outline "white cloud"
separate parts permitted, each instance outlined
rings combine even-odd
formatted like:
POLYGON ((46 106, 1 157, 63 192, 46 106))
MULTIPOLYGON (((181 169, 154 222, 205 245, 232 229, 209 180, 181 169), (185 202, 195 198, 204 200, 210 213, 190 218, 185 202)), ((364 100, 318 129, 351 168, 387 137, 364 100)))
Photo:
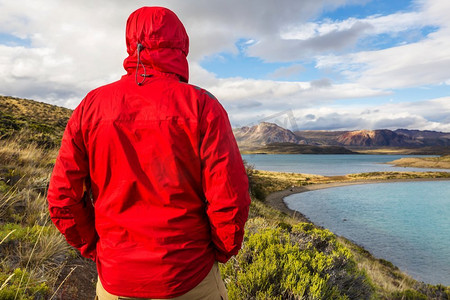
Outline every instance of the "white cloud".
POLYGON ((410 12, 408 13, 397 13, 385 16, 377 15, 370 16, 364 19, 351 18, 340 21, 336 21, 328 19, 322 22, 317 23, 309 22, 302 24, 297 27, 290 28, 280 36, 284 39, 303 40, 308 40, 327 35, 336 32, 341 32, 348 31, 358 23, 367 25, 366 29, 363 33, 366 35, 373 35, 385 33, 396 33, 426 26, 430 24, 424 14, 416 12, 410 12))
POLYGON ((62 2, 54 0, 44 2, 27 0, 20 2, 1 0, 0 5, 0 32, 5 33, 30 40, 31 47, 9 47, 5 45, 0 45, 0 94, 30 98, 66 106, 73 107, 80 101, 89 90, 118 78, 124 71, 121 65, 126 53, 124 38, 124 29, 127 16, 132 10, 124 5, 122 10, 118 10, 113 4, 105 1, 101 6, 94 7, 91 1, 62 2))
POLYGON ((302 72, 305 71, 305 67, 304 67, 300 64, 294 64, 286 67, 282 67, 276 70, 267 76, 270 78, 277 79, 288 78, 292 76, 297 75, 302 72))
POLYGON ((369 129, 396 129, 401 128, 410 129, 435 130, 439 131, 450 132, 450 97, 441 98, 417 102, 408 102, 393 104, 387 104, 376 106, 365 106, 351 107, 338 105, 318 108, 295 109, 294 113, 298 127, 304 130, 315 129, 340 130, 369 129))
POLYGON ((317 35, 307 39, 284 39, 279 36, 276 37, 272 36, 266 37, 262 39, 254 45, 248 48, 248 55, 260 57, 267 61, 281 61, 285 62, 296 61, 309 58, 310 57, 317 53, 342 50, 355 44, 358 39, 362 36, 364 32, 371 28, 371 25, 363 22, 356 22, 346 29, 330 31, 322 35, 317 35))
POLYGON ((450 68, 450 21, 447 16, 450 9, 450 2, 441 0, 433 1, 420 1, 421 9, 419 13, 397 14, 372 19, 373 28, 378 28, 376 33, 396 31, 396 29, 403 30, 414 27, 413 22, 418 26, 431 25, 440 27, 437 31, 429 34, 426 38, 416 42, 392 47, 382 50, 366 51, 340 55, 326 55, 317 57, 317 68, 322 69, 332 69, 342 74, 348 79, 373 88, 396 89, 440 84, 449 80, 450 76, 448 72, 450 68))
POLYGON ((317 62, 317 68, 324 68, 333 69, 344 75, 350 80, 355 80, 361 84, 376 88, 392 89, 414 87, 428 85, 436 85, 446 81, 450 78, 448 71, 450 68, 450 41, 449 36, 442 31, 420 42, 404 45, 376 51, 367 51, 339 56, 334 55, 318 57, 317 62))

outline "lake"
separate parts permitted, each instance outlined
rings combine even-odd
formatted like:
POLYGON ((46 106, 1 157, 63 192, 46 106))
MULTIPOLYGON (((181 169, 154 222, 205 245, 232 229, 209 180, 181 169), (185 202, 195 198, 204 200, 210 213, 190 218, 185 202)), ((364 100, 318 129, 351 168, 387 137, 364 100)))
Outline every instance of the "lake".
MULTIPOLYGON (((450 170, 395 167, 385 163, 408 156, 409 155, 366 155, 354 154, 344 155, 334 154, 326 155, 304 154, 246 154, 241 157, 256 169, 260 170, 314 174, 328 176, 343 175, 348 174, 370 172, 393 171, 450 171, 450 170)), ((422 157, 417 154, 410 157, 422 157)))
POLYGON ((450 285, 450 181, 430 181, 426 182, 405 182, 381 183, 339 187, 313 191, 292 195, 285 198, 286 203, 290 209, 299 211, 306 216, 314 223, 329 229, 336 234, 344 236, 367 249, 375 256, 390 261, 414 278, 427 283, 450 285))
MULTIPOLYGON (((313 191, 289 196, 284 199, 288 207, 305 215, 313 222, 349 239, 364 247, 377 257, 390 261, 415 278, 428 283, 450 285, 450 181, 429 181, 421 182, 382 183, 340 187, 313 191)), ((268 155, 255 154, 241 156, 257 169, 271 171, 290 172, 331 176, 356 173, 386 171, 450 171, 450 170, 394 167, 386 163, 408 155, 325 155, 279 154, 268 155)))

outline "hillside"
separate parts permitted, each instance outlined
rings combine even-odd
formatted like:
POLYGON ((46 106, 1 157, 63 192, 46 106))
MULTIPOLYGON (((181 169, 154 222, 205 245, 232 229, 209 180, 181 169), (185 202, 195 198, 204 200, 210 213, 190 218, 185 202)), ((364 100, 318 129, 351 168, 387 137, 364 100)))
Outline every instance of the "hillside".
POLYGON ((305 141, 307 144, 314 145, 340 145, 338 141, 337 140, 339 136, 347 132, 348 131, 335 131, 315 130, 309 130, 305 131, 295 131, 294 133, 298 136, 302 137, 305 141))
POLYGON ((300 144, 304 143, 301 139, 292 132, 277 125, 272 123, 262 122, 257 125, 249 127, 234 128, 233 131, 237 142, 241 150, 257 147, 263 146, 274 143, 283 143, 300 144))
POLYGON ((46 200, 46 192, 50 175, 66 123, 72 112, 71 110, 35 101, 8 97, 0 97, 0 259, 0 299, 50 299, 52 296, 57 299, 93 299, 96 275, 96 268, 94 263, 83 258, 68 245, 64 238, 57 230, 50 220, 46 200))
POLYGON ((55 147, 59 145, 65 126, 72 113, 73 110, 31 100, 0 96, 0 139, 4 139, 20 132, 23 142, 36 142, 38 145, 48 147, 55 147))
POLYGON ((437 157, 419 157, 403 158, 389 162, 395 166, 406 167, 425 168, 446 169, 450 169, 450 154, 445 156, 437 157))
POLYGON ((239 147, 242 153, 254 153, 277 154, 348 154, 353 152, 341 146, 320 146, 313 144, 307 144, 306 140, 289 130, 272 123, 264 122, 250 127, 244 127, 232 129, 239 147))
POLYGON ((388 130, 361 130, 348 132, 342 134, 337 137, 337 142, 343 145, 348 146, 371 147, 377 146, 378 147, 415 147, 422 146, 421 142, 416 140, 413 138, 404 134, 398 134, 395 132, 388 130))
POLYGON ((426 131, 401 129, 394 130, 398 134, 402 134, 410 137, 419 142, 424 146, 443 146, 445 147, 450 146, 450 133, 441 132, 425 130, 426 131))
POLYGON ((354 154, 354 152, 343 147, 337 146, 322 146, 306 145, 290 143, 272 143, 261 147, 255 147, 250 150, 241 151, 241 153, 246 154, 354 154))

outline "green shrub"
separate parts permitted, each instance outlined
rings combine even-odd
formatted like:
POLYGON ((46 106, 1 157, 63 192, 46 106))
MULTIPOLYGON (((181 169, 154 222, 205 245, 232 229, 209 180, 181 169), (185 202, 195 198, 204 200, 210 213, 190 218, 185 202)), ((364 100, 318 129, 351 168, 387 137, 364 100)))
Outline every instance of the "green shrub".
POLYGON ((10 274, 4 272, 0 270, 0 286, 2 287, 0 290, 0 299, 5 300, 9 300, 18 299, 27 300, 44 299, 48 298, 50 292, 49 288, 45 282, 40 282, 34 278, 27 272, 19 268, 17 268, 10 274))
POLYGON ((392 293, 392 299, 395 300, 426 300, 427 298, 428 297, 419 292, 412 290, 407 290, 405 291, 392 293))
POLYGON ((0 226, 0 241, 9 234, 8 238, 4 243, 16 241, 26 241, 27 243, 34 244, 38 239, 40 233, 44 235, 48 234, 52 228, 49 226, 44 227, 39 225, 27 226, 23 226, 19 224, 11 223, 7 223, 0 226))
POLYGON ((363 274, 358 271, 349 251, 337 242, 334 235, 329 231, 316 228, 312 224, 302 223, 291 227, 291 232, 279 228, 267 228, 253 234, 246 234, 243 247, 237 257, 221 267, 222 272, 228 291, 230 299, 362 299, 368 298, 372 291, 363 274))

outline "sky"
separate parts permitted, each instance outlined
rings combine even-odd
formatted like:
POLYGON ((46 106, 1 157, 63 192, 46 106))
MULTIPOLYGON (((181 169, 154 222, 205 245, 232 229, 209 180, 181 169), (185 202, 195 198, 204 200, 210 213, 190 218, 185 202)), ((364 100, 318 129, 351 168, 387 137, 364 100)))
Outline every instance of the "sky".
POLYGON ((174 11, 184 24, 190 38, 190 83, 203 87, 216 96, 227 111, 233 127, 254 125, 262 121, 273 122, 287 128, 299 130, 417 129, 450 132, 450 17, 450 0, 231 0, 227 1, 205 0, 162 0, 154 1, 84 0, 72 1, 46 0, 22 1, 0 0, 0 94, 40 101, 74 109, 89 91, 99 86, 118 80, 125 73, 122 64, 126 56, 125 37, 125 24, 130 13, 142 6, 164 6, 174 11))

